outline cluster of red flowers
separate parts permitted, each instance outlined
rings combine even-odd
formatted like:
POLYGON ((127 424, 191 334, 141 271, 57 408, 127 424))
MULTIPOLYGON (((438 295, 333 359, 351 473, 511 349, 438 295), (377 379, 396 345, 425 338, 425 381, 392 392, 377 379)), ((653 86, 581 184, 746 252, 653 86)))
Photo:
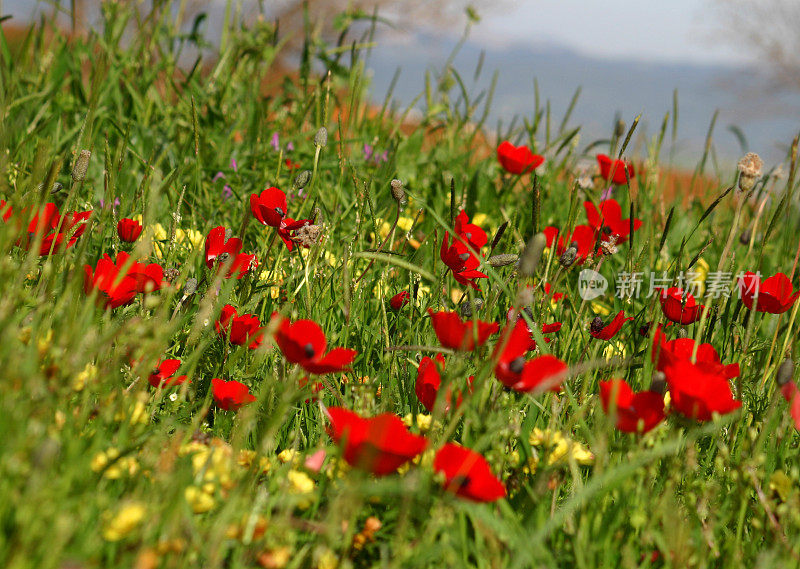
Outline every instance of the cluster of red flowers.
POLYGON ((452 273, 456 281, 462 285, 468 285, 476 290, 480 290, 474 279, 487 278, 485 274, 477 270, 481 263, 477 255, 481 248, 487 244, 488 240, 486 233, 478 225, 470 223, 468 215, 462 210, 455 219, 454 234, 451 241, 449 232, 445 232, 440 249, 440 258, 452 273))
POLYGON ((47 203, 32 215, 29 207, 17 212, 4 200, 0 200, 0 217, 4 222, 13 224, 21 235, 15 244, 29 251, 31 247, 38 245, 39 256, 46 256, 74 246, 78 239, 84 232, 86 228, 86 224, 93 211, 78 212, 74 211, 61 215, 58 208, 54 203, 47 203), (25 226, 27 231, 22 232, 25 226))
POLYGON ((156 263, 146 264, 134 261, 127 252, 119 251, 114 262, 107 253, 98 260, 94 268, 87 264, 84 268, 85 275, 84 284, 84 291, 88 295, 94 291, 98 291, 98 303, 105 308, 115 308, 131 303, 137 294, 158 291, 164 285, 164 272, 162 267, 156 263))
POLYGON ((294 233, 304 226, 313 223, 310 219, 295 220, 288 216, 288 207, 285 193, 276 187, 270 187, 257 194, 250 194, 250 205, 252 214, 261 224, 275 228, 289 251, 293 250, 295 244, 294 233))

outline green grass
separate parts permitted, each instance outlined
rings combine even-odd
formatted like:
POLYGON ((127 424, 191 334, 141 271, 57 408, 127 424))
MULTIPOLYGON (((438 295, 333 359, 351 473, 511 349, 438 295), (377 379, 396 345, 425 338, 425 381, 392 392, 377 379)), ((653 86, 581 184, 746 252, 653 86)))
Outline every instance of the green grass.
MULTIPOLYGON (((800 565, 800 440, 773 380, 778 365, 796 350, 795 307, 782 316, 749 312, 736 298, 711 301, 718 310, 686 331, 716 347, 725 363, 739 362, 743 373, 733 388, 742 410, 702 425, 673 415, 644 437, 619 433, 600 408, 597 381, 622 376, 636 389, 647 389, 651 380, 650 340, 635 333, 647 321, 665 321, 655 297, 624 301, 606 295, 594 306, 578 297, 578 267, 563 270, 549 250, 529 280, 508 267, 483 269, 481 320, 503 322, 521 287, 550 281, 567 299, 551 305, 536 288, 533 321, 564 323, 551 344, 537 343, 576 369, 560 394, 529 396, 503 390, 492 374, 490 350, 448 357, 447 382, 475 375, 475 391, 454 414, 437 413, 428 436, 434 449, 450 439, 483 453, 510 493, 494 504, 473 504, 445 492, 427 457, 402 473, 379 478, 341 466, 321 412, 298 382, 304 374, 269 343, 254 351, 224 343, 212 324, 226 302, 267 322, 273 312, 319 322, 331 345, 358 350, 352 373, 327 375, 320 397, 327 406, 342 404, 365 415, 424 413, 414 393, 416 362, 438 346, 426 309, 451 308, 462 293, 439 259, 439 246, 458 209, 485 216, 485 230, 509 223, 494 252, 520 254, 535 229, 584 223, 583 199, 598 201, 602 185, 586 190, 576 184, 579 162, 601 152, 629 155, 625 133, 588 144, 540 103, 501 137, 528 144, 548 159, 535 181, 504 174, 476 129, 492 94, 469 94, 454 69, 428 83, 422 122, 408 134, 390 100, 376 113, 367 113, 368 91, 358 48, 348 57, 350 43, 369 40, 345 31, 338 47, 308 34, 298 81, 284 80, 272 71, 283 44, 270 23, 230 28, 221 49, 186 69, 176 62, 193 46, 164 10, 138 22, 123 5, 105 3, 103 29, 79 38, 33 29, 21 46, 0 45, 0 196, 19 210, 54 200, 63 211, 95 209, 87 229, 72 249, 43 258, 18 246, 14 223, 0 224, 0 382, 0 564, 4 567, 257 567, 445 567, 790 567, 800 565), (83 266, 121 250, 178 272, 174 286, 106 312, 83 289, 83 266), (325 238, 309 250, 291 252, 250 214, 249 196, 273 184, 290 194, 289 213, 297 219, 315 216, 325 238), (178 238, 192 228, 203 235, 220 224, 230 228, 260 260, 259 271, 240 280, 219 280, 205 268, 203 247, 178 238), (547 448, 529 442, 533 429, 553 429, 589 448, 594 464, 582 465, 568 456, 549 465, 547 448), (637 316, 621 332, 615 361, 602 356, 608 344, 589 337, 588 324, 601 308, 637 316), (214 376, 246 382, 258 400, 234 414, 214 407, 208 387, 214 376), (146 379, 154 364, 164 356, 180 358, 192 382, 180 390, 152 390, 146 379), (160 240, 121 244, 116 236, 116 220, 138 214, 160 240), (309 491, 296 481, 304 458, 323 448, 329 456, 309 491), (417 248, 397 228, 381 251, 381 226, 399 214, 417 248), (185 495, 208 484, 209 510, 195 514, 185 495), (362 548, 353 541, 371 515, 383 525, 362 548), (388 298, 402 290, 418 292, 399 314, 387 309, 388 298), (390 150, 385 164, 364 163, 363 143, 390 150), (404 180, 408 201, 398 210, 389 190, 392 178, 404 180), (72 170, 82 149, 92 152, 85 179, 73 180, 72 170), (118 512, 143 514, 138 523, 112 531, 118 512), (301 199, 292 187, 298 172, 312 172, 301 199), (236 464, 241 450, 257 453, 250 467, 236 464), (199 452, 217 449, 210 460, 192 459, 191 440, 199 452), (196 293, 185 296, 183 286, 190 277, 200 282, 196 293), (314 144, 320 127, 328 130, 327 146, 314 144), (287 157, 301 166, 290 173, 283 162, 287 157), (283 463, 288 448, 301 458, 283 463), (119 198, 117 210, 98 207, 119 198), (282 150, 271 147, 277 132, 282 150)), ((735 181, 733 163, 715 195, 692 198, 688 209, 663 201, 659 152, 669 121, 638 161, 646 164, 634 195, 619 187, 613 196, 645 223, 599 270, 612 281, 620 271, 688 271, 700 256, 713 270, 795 273, 797 209, 793 160, 787 180, 764 176, 749 202, 733 190, 707 210, 735 181), (743 246, 738 233, 756 223, 758 238, 743 246)))

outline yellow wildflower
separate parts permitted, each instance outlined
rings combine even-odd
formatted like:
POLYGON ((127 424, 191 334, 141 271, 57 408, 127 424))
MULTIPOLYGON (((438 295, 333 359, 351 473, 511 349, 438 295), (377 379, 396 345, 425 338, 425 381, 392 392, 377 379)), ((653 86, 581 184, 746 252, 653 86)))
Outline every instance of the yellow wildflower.
POLYGON ((202 489, 195 486, 190 486, 185 489, 184 496, 186 500, 189 504, 193 512, 197 514, 208 512, 215 506, 215 501, 213 493, 213 485, 204 485, 202 489))
POLYGON ((104 539, 108 541, 119 541, 135 530, 144 518, 146 513, 145 506, 137 502, 132 502, 123 505, 114 515, 107 511, 105 515, 106 521, 102 534, 104 539))
POLYGON ((97 377, 97 368, 94 364, 88 363, 85 367, 73 380, 72 385, 73 390, 78 391, 82 391, 88 383, 96 379, 97 377))

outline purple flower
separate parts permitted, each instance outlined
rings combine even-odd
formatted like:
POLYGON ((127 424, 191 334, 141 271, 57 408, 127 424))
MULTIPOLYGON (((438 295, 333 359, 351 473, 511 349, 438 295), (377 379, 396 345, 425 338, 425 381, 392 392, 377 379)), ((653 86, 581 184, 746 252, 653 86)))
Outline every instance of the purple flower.
POLYGON ((223 179, 225 178, 225 174, 219 170, 212 179, 212 183, 218 181, 219 179, 223 179))
MULTIPOLYGON (((120 199, 115 197, 114 201, 112 206, 114 209, 121 204, 120 199)), ((101 198, 99 201, 99 204, 101 209, 105 209, 106 205, 105 200, 101 198)))
POLYGON ((367 162, 372 158, 374 150, 372 146, 366 143, 364 143, 363 148, 364 160, 367 162))
POLYGON ((272 135, 271 141, 271 145, 276 152, 280 150, 280 140, 278 132, 274 132, 272 135))
POLYGON ((238 165, 236 160, 232 156, 231 161, 231 168, 232 168, 234 172, 238 172, 238 165))
POLYGON ((611 198, 611 196, 612 192, 615 187, 616 186, 612 185, 602 192, 600 198, 600 202, 606 201, 607 200, 611 198))
POLYGON ((286 146, 286 150, 290 152, 294 150, 295 147, 294 146, 293 142, 289 141, 286 146))
POLYGON ((222 191, 222 195, 223 201, 226 201, 232 197, 233 197, 233 192, 231 188, 231 187, 226 184, 223 188, 222 191))

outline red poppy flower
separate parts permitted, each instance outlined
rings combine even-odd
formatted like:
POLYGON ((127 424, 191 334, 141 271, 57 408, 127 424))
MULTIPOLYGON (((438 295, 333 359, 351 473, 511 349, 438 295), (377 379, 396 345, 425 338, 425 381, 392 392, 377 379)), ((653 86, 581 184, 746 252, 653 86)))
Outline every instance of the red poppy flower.
POLYGON ((633 320, 633 317, 625 317, 623 309, 622 309, 608 325, 603 323, 599 316, 590 325, 590 333, 592 337, 602 340, 609 340, 617 334, 625 322, 629 320, 633 320))
POLYGON ((604 411, 608 414, 613 408, 616 418, 616 428, 623 432, 633 433, 650 431, 664 419, 664 398, 662 394, 651 391, 645 391, 634 393, 626 381, 619 379, 608 381, 599 382, 601 400, 604 411))
MULTIPOLYGON (((552 301, 557 303, 567 296, 563 293, 556 293, 554 292, 551 297, 552 301)), ((545 282, 543 287, 545 295, 551 295, 552 286, 550 282, 545 282)))
MULTIPOLYGON (((440 371, 443 371, 445 366, 445 360, 442 354, 436 354, 433 359, 426 356, 420 361, 415 386, 415 392, 419 400, 426 409, 430 412, 434 411, 436 401, 441 385, 441 380, 440 371)), ((462 401, 462 392, 453 393, 449 388, 445 394, 445 401, 444 412, 446 413, 450 410, 451 406, 458 408, 462 401)), ((472 387, 472 376, 467 381, 468 385, 468 389, 471 393, 472 387)))
POLYGON ((739 279, 739 285, 742 301, 748 309, 753 310, 754 303, 758 312, 767 312, 773 314, 780 314, 789 310, 800 295, 800 290, 794 293, 792 283, 784 273, 778 273, 762 281, 760 276, 749 271, 739 279))
POLYGON ((452 244, 449 241, 449 233, 446 231, 440 248, 440 257, 443 262, 452 272, 455 279, 459 284, 470 286, 476 290, 480 290, 474 280, 478 278, 488 278, 487 275, 477 270, 480 265, 479 259, 471 252, 466 244, 454 237, 452 244))
POLYGON ((618 185, 624 185, 628 183, 628 178, 633 179, 635 174, 633 165, 627 164, 622 160, 617 159, 613 159, 608 156, 603 154, 598 154, 597 159, 600 168, 601 176, 606 180, 618 185), (627 170, 627 178, 626 175, 626 168, 627 170))
POLYGON ((528 393, 539 393, 545 391, 559 392, 563 381, 567 374, 568 368, 567 364, 550 354, 544 354, 522 363, 518 360, 512 361, 509 365, 510 372, 514 373, 522 364, 522 368, 516 376, 516 381, 508 381, 498 377, 503 384, 516 391, 528 393))
POLYGON ((88 295, 97 290, 101 293, 98 297, 98 303, 105 308, 116 308, 131 303, 137 293, 137 280, 121 270, 124 264, 124 260, 120 263, 122 254, 127 260, 127 255, 120 251, 117 257, 118 265, 113 262, 107 253, 98 260, 94 269, 88 264, 84 266, 85 277, 84 282, 84 291, 88 295))
POLYGON ((291 171, 300 167, 301 163, 297 162, 293 162, 291 159, 287 158, 284 161, 285 166, 291 171))
POLYGON ((250 392, 248 386, 240 382, 233 380, 227 381, 217 378, 212 378, 212 395, 217 406, 224 410, 236 411, 241 407, 257 400, 250 392))
POLYGON ((310 378, 308 376, 304 376, 298 380, 298 386, 302 389, 306 387, 306 386, 310 386, 312 397, 303 401, 307 404, 313 401, 317 401, 319 399, 317 394, 325 389, 324 383, 320 382, 310 382, 310 378))
POLYGON ((478 251, 487 244, 488 238, 484 230, 477 225, 470 222, 468 216, 464 210, 461 210, 459 214, 456 216, 454 226, 455 234, 461 237, 473 250, 478 251))
POLYGON ((492 502, 506 496, 506 490, 503 484, 492 472, 484 457, 473 450, 451 443, 446 443, 436 454, 433 465, 435 471, 443 473, 445 477, 445 488, 459 496, 478 502, 492 502))
POLYGON ((504 141, 497 147, 497 158, 503 168, 510 173, 518 175, 531 171, 541 165, 545 161, 544 157, 532 153, 530 149, 525 145, 515 146, 508 141, 504 141))
POLYGON ((225 305, 222 310, 219 318, 215 324, 215 329, 220 336, 228 338, 232 344, 239 345, 247 345, 249 349, 254 349, 260 346, 264 339, 264 330, 258 318, 252 314, 246 314, 238 315, 236 309, 231 305, 225 305))
POLYGON ((390 413, 386 413, 370 418, 364 418, 353 412, 337 406, 326 409, 330 424, 326 431, 336 443, 344 443, 343 457, 348 464, 378 475, 389 474, 424 451, 428 444, 424 437, 411 434, 398 417, 390 413))
POLYGON ((656 366, 659 371, 663 371, 677 360, 693 361, 697 366, 712 374, 719 375, 727 379, 731 379, 739 375, 740 369, 738 363, 726 365, 722 364, 719 356, 713 345, 706 343, 699 344, 692 338, 682 338, 666 341, 663 333, 658 329, 654 336, 654 346, 651 357, 652 361, 656 362, 656 366))
MULTIPOLYGON (((622 219, 621 205, 614 199, 608 199, 600 202, 600 210, 590 201, 583 202, 586 212, 589 225, 597 232, 603 241, 610 241, 613 235, 616 239, 616 243, 619 244, 626 242, 629 237, 631 228, 630 223, 630 219, 622 219)), ((642 226, 642 221, 634 218, 633 229, 637 230, 642 226)))
POLYGON ((270 187, 262 191, 261 194, 251 194, 250 201, 251 211, 254 217, 261 223, 275 228, 279 228, 282 220, 287 216, 287 202, 285 193, 279 189, 274 187, 270 187))
POLYGON ((171 387, 180 385, 187 381, 187 376, 183 375, 174 377, 181 364, 180 359, 166 359, 161 362, 151 373, 148 378, 148 382, 154 387, 159 388, 171 387))
POLYGON ((499 327, 497 323, 489 323, 478 320, 474 322, 470 319, 463 321, 457 313, 445 311, 435 312, 429 307, 428 311, 437 337, 442 346, 456 350, 463 350, 470 351, 484 344, 490 336, 498 331, 499 327), (476 324, 478 329, 473 332, 476 324))
POLYGON ((676 287, 672 287, 667 289, 661 289, 660 296, 660 301, 663 313, 667 318, 673 322, 681 324, 689 324, 699 320, 705 307, 697 303, 694 297, 690 293, 686 292, 684 301, 684 291, 680 288, 676 287))
POLYGON ((493 357, 496 361, 494 371, 496 377, 507 387, 511 387, 519 382, 525 365, 525 355, 535 343, 531 337, 531 333, 524 319, 518 318, 512 328, 510 324, 505 327, 494 349, 493 357))
MULTIPOLYGON (((226 228, 222 225, 209 231, 205 241, 205 258, 206 266, 211 269, 219 257, 224 254, 231 257, 238 255, 242 247, 242 240, 236 237, 232 237, 226 240, 226 228)), ((227 258, 228 257, 223 257, 223 261, 227 258)))
POLYGON ((796 429, 800 431, 800 390, 793 381, 790 381, 780 387, 781 393, 784 399, 789 403, 790 409, 790 414, 793 420, 796 429))
POLYGON ((403 291, 393 296, 390 300, 389 304, 392 310, 398 311, 409 302, 410 295, 408 291, 403 291))
MULTIPOLYGON (((46 256, 53 252, 72 247, 85 230, 86 222, 91 215, 92 211, 80 212, 70 212, 62 216, 54 203, 47 203, 42 210, 39 210, 29 222, 26 235, 17 242, 18 246, 28 249, 34 244, 38 237, 42 239, 39 248, 39 256, 46 256)), ((4 221, 10 219, 12 210, 8 208, 3 214, 4 221)), ((26 215, 27 210, 23 210, 21 214, 26 215)), ((23 223, 20 219, 19 224, 23 223)))
POLYGON ((560 255, 564 253, 569 245, 573 245, 577 248, 576 263, 580 264, 584 263, 587 258, 593 254, 596 242, 595 230, 591 227, 587 225, 577 225, 571 234, 568 232, 561 232, 557 227, 549 226, 544 229, 544 233, 547 240, 547 247, 552 248, 558 235, 558 241, 556 249, 556 253, 560 255))
MULTIPOLYGON (((507 310, 507 326, 515 325, 520 320, 525 321, 530 340, 528 350, 532 351, 536 349, 537 345, 533 335, 533 331, 527 324, 523 317, 521 313, 517 311, 513 306, 507 310)), ((542 334, 549 334, 558 332, 562 327, 562 322, 555 322, 550 324, 543 324, 540 328, 542 334)), ((546 344, 551 342, 551 338, 547 337, 543 337, 546 344)))
POLYGON ((120 239, 125 242, 135 242, 139 237, 143 229, 142 224, 135 220, 127 218, 122 218, 117 224, 117 231, 120 239))
POLYGON ((734 399, 727 379, 722 375, 713 372, 704 366, 695 364, 683 359, 677 359, 664 369, 671 396, 671 406, 677 411, 687 417, 700 421, 712 420, 712 413, 726 414, 736 410, 741 406, 741 402, 734 399))
POLYGON ((136 281, 136 289, 137 293, 145 293, 159 291, 164 285, 164 272, 162 267, 156 263, 145 264, 140 262, 128 263, 129 255, 121 250, 117 255, 116 264, 121 269, 129 264, 126 274, 136 281))
POLYGON ((0 216, 5 223, 10 219, 13 214, 13 209, 9 203, 4 200, 0 199, 0 216))
POLYGON ((293 323, 288 319, 282 318, 275 334, 275 340, 284 356, 289 362, 299 364, 306 372, 314 374, 323 374, 348 370, 358 351, 341 347, 332 349, 326 354, 327 345, 325 335, 320 326, 311 320, 303 319, 293 323))

